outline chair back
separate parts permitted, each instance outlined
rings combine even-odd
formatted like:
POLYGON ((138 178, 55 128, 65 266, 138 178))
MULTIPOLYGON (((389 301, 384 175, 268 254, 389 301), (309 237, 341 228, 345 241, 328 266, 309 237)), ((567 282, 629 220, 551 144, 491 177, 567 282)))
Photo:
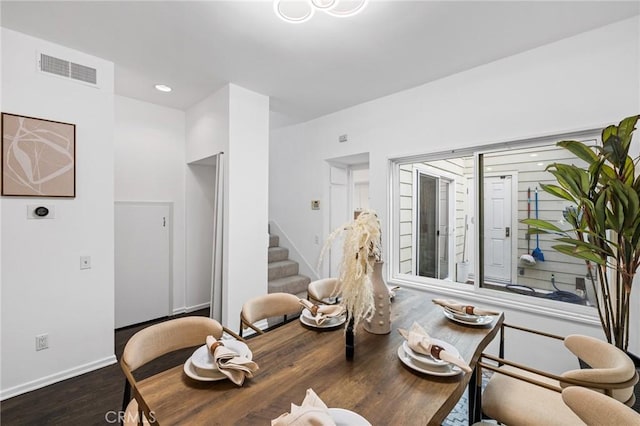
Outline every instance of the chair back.
POLYGON ((299 314, 303 308, 299 301, 300 299, 295 295, 287 293, 271 293, 254 298, 247 301, 243 304, 240 315, 241 324, 240 325, 240 334, 242 337, 242 332, 245 326, 250 327, 259 334, 263 334, 263 331, 253 325, 260 320, 274 317, 291 315, 292 314, 299 314))
POLYGON ((223 333, 223 327, 217 320, 200 316, 191 316, 170 320, 153 325, 139 331, 131 337, 125 346, 121 362, 132 372, 141 366, 165 354, 181 349, 205 344, 206 336, 211 335, 217 338, 221 338, 223 333))
POLYGON ((565 404, 588 426, 613 425, 636 425, 640 424, 640 414, 631 408, 610 397, 586 388, 576 386, 572 386, 562 390, 562 398, 565 404))
MULTIPOLYGON (((613 345, 602 340, 588 336, 580 335, 569 335, 564 339, 564 344, 571 352, 590 366, 590 368, 571 370, 562 374, 563 377, 611 386, 605 390, 606 394, 628 405, 633 405, 635 398, 633 390, 638 378, 635 366, 633 362, 626 353, 613 345)), ((569 385, 560 382, 563 388, 569 385)))
POLYGON ((339 296, 339 290, 338 286, 339 282, 337 278, 326 278, 318 280, 312 281, 308 286, 307 292, 308 294, 308 299, 313 302, 319 304, 325 304, 327 303, 326 299, 339 296))

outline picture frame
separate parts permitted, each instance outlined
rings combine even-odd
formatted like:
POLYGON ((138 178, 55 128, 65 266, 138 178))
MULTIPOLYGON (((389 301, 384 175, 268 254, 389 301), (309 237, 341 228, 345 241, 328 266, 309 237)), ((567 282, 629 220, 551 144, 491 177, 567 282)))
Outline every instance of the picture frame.
POLYGON ((1 196, 38 197, 60 197, 75 198, 76 186, 76 169, 75 124, 2 112, 1 117, 2 151, 1 164, 1 196))

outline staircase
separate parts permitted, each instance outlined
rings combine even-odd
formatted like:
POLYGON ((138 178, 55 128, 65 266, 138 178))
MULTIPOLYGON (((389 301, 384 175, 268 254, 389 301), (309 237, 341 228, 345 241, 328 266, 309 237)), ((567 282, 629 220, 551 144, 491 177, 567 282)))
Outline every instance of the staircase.
POLYGON ((268 261, 268 293, 274 293, 279 292, 290 293, 306 299, 307 295, 307 288, 311 278, 303 275, 299 275, 299 267, 298 263, 288 258, 289 254, 289 250, 279 246, 279 236, 271 234, 269 236, 268 261))

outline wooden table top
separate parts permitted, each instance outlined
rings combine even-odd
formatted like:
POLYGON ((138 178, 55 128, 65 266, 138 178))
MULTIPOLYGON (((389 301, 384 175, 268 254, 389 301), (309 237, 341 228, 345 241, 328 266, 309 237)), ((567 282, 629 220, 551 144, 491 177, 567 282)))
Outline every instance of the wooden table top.
POLYGON ((160 425, 269 425, 271 420, 290 410, 290 403, 300 405, 308 388, 312 388, 329 407, 342 408, 357 412, 374 425, 440 425, 465 391, 471 374, 442 377, 423 374, 406 367, 398 358, 397 349, 404 341, 397 328, 408 329, 415 320, 433 337, 447 342, 455 346, 465 361, 473 368, 481 353, 496 334, 503 319, 502 314, 489 325, 478 327, 460 325, 445 318, 440 307, 434 305, 426 294, 407 289, 399 289, 391 308, 392 332, 387 335, 372 335, 359 326, 355 338, 355 357, 351 360, 346 360, 343 328, 329 331, 320 331, 306 327, 297 320, 246 341, 260 369, 240 387, 227 380, 211 382, 198 382, 186 376, 181 365, 139 382, 139 396, 154 414, 160 425))

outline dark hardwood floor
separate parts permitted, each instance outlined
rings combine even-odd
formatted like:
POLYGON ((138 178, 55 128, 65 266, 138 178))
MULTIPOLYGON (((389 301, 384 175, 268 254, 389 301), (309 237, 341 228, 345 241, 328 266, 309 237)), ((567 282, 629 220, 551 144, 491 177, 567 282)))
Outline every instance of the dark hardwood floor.
MULTIPOLYGON (((122 407, 124 383, 125 379, 118 363, 27 393, 0 402, 0 422, 3 426, 26 425, 100 425, 117 424, 117 416, 122 407)), ((195 349, 190 348, 169 354, 154 362, 152 366, 140 368, 136 373, 137 378, 148 376, 169 367, 182 364, 195 349)), ((179 315, 116 330, 114 344, 116 357, 119 361, 126 342, 137 331, 154 323, 185 315, 179 315)), ((209 316, 209 309, 204 309, 186 315, 209 316)))

